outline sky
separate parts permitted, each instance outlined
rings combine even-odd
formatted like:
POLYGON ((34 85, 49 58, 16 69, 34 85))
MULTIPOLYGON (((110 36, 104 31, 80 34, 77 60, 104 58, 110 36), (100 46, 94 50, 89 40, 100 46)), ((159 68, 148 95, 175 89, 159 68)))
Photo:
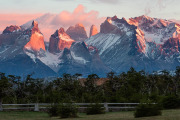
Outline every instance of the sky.
POLYGON ((176 19, 180 19, 180 11, 179 7, 180 3, 180 0, 0 0, 0 13, 16 13, 20 14, 35 13, 59 13, 64 10, 70 11, 71 12, 80 4, 81 4, 86 7, 88 11, 93 10, 100 12, 100 16, 112 16, 116 14, 117 16, 124 17, 130 17, 139 16, 143 14, 145 14, 149 15, 153 17, 161 17, 169 19, 170 18, 176 19))
POLYGON ((180 20, 180 11, 179 7, 180 3, 180 0, 0 0, 0 32, 7 26, 12 24, 21 25, 29 21, 30 20, 35 19, 47 13, 53 14, 56 16, 52 18, 54 23, 51 22, 52 26, 58 24, 67 27, 68 25, 72 25, 76 22, 80 22, 84 24, 89 27, 93 22, 99 24, 107 17, 117 15, 119 19, 123 17, 128 18, 135 17, 143 15, 146 15, 151 17, 167 19, 173 19, 180 20))

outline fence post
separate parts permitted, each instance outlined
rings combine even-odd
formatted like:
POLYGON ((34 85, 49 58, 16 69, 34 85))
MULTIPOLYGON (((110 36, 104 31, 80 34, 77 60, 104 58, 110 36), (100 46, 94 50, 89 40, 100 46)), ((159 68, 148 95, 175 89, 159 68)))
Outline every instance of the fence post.
POLYGON ((35 106, 34 111, 38 112, 39 110, 39 104, 37 103, 35 103, 35 106))
POLYGON ((104 103, 104 107, 106 112, 109 112, 108 103, 104 103))
POLYGON ((1 104, 0 107, 0 111, 3 111, 3 108, 1 104))
POLYGON ((3 111, 2 99, 0 97, 0 111, 3 111))

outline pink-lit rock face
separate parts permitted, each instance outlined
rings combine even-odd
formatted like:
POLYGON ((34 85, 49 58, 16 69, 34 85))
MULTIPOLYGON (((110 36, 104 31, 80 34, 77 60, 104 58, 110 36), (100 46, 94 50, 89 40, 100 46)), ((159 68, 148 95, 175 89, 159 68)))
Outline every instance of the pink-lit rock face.
POLYGON ((108 17, 105 21, 105 22, 101 24, 100 28, 100 32, 105 34, 110 33, 114 32, 112 33, 117 33, 120 32, 116 30, 118 30, 117 26, 116 26, 112 24, 112 20, 115 20, 115 17, 110 18, 108 17))
POLYGON ((93 36, 99 33, 98 32, 98 31, 96 26, 94 25, 92 25, 90 29, 90 33, 89 37, 93 36))
POLYGON ((38 27, 38 23, 35 21, 33 21, 30 35, 30 41, 23 47, 28 50, 32 50, 36 52, 39 51, 40 51, 40 49, 46 50, 45 49, 44 38, 40 31, 38 27))
POLYGON ((51 35, 50 39, 49 48, 49 52, 53 53, 57 53, 61 51, 62 50, 64 50, 64 48, 70 48, 72 44, 74 41, 75 40, 72 40, 68 34, 67 35, 64 29, 65 28, 60 28, 60 29, 56 31, 53 35, 51 35))
POLYGON ((4 34, 15 32, 21 29, 20 27, 15 25, 10 25, 12 26, 6 27, 7 28, 3 31, 3 35, 4 34))
POLYGON ((171 38, 165 42, 164 46, 163 44, 163 49, 165 53, 166 54, 170 54, 168 55, 175 53, 176 52, 180 52, 180 36, 179 34, 179 38, 171 38))
POLYGON ((74 26, 72 26, 68 28, 66 32, 70 37, 76 41, 83 41, 87 39, 88 38, 87 35, 85 28, 82 24, 77 24, 74 26))
POLYGON ((135 47, 137 48, 138 52, 145 53, 146 51, 146 42, 144 38, 144 34, 142 30, 138 28, 136 30, 136 43, 135 47))

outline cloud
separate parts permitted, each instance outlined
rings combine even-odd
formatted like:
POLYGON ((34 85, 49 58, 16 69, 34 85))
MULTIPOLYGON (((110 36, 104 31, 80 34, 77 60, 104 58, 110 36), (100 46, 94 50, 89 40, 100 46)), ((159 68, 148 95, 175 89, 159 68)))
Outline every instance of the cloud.
POLYGON ((151 13, 151 9, 147 7, 146 9, 145 7, 145 15, 149 15, 151 13))
POLYGON ((93 24, 97 26, 99 30, 100 26, 100 24, 106 19, 102 17, 99 17, 99 12, 93 10, 86 12, 86 8, 82 5, 78 5, 77 8, 75 8, 73 12, 65 11, 63 11, 58 14, 52 14, 48 13, 46 14, 0 14, 1 18, 0 19, 1 26, 0 24, 0 31, 3 31, 7 26, 14 25, 19 25, 19 26, 27 22, 28 26, 32 24, 32 19, 34 19, 39 22, 39 27, 41 31, 44 35, 45 37, 45 41, 49 41, 50 36, 56 31, 54 30, 60 29, 58 28, 63 27, 66 29, 69 27, 78 23, 80 23, 84 25, 86 29, 88 36, 89 34, 90 28, 93 24))
POLYGON ((78 5, 77 8, 75 8, 73 12, 66 11, 62 11, 62 12, 55 16, 51 23, 51 25, 55 26, 56 27, 58 26, 59 27, 61 26, 65 28, 66 29, 70 26, 74 25, 78 23, 82 23, 85 27, 87 31, 87 34, 89 34, 89 32, 90 26, 94 24, 99 28, 100 24, 106 19, 103 17, 99 17, 99 12, 97 11, 91 10, 93 11, 86 12, 86 8, 82 5, 78 5))
POLYGON ((158 3, 159 8, 162 9, 166 7, 164 3, 164 0, 158 0, 157 5, 158 3))
MULTIPOLYGON (((58 29, 61 27, 64 27, 65 29, 69 28, 69 27, 74 25, 80 23, 84 25, 86 29, 87 35, 89 35, 90 28, 92 24, 96 25, 100 30, 100 24, 106 19, 103 17, 99 17, 99 12, 97 11, 92 10, 88 12, 86 12, 86 8, 82 5, 78 5, 73 11, 74 12, 64 11, 63 11, 58 14, 52 14, 48 13, 43 15, 36 19, 37 22, 38 20, 39 26, 39 27, 41 31, 44 35, 45 37, 45 41, 49 41, 50 36, 58 29)), ((27 24, 31 25, 32 20, 27 24)))
POLYGON ((74 9, 74 11, 72 13, 67 11, 63 11, 59 14, 53 19, 52 24, 57 25, 59 24, 64 26, 65 27, 69 27, 70 25, 74 25, 78 23, 82 23, 85 27, 87 27, 93 24, 100 25, 104 19, 105 18, 100 18, 99 16, 99 12, 93 10, 89 12, 84 11, 87 9, 82 5, 78 5, 78 7, 74 9))

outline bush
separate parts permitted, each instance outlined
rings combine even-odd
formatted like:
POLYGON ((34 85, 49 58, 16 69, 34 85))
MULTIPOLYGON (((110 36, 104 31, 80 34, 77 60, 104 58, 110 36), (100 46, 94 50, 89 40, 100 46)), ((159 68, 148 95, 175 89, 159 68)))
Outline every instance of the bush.
POLYGON ((50 105, 52 106, 48 109, 48 113, 50 117, 54 117, 58 116, 58 105, 50 105))
POLYGON ((143 104, 139 104, 136 109, 134 116, 137 118, 137 117, 141 117, 154 116, 161 115, 161 110, 159 106, 160 105, 155 104, 147 103, 143 104))
POLYGON ((75 105, 71 103, 66 103, 68 104, 60 104, 58 107, 58 114, 59 114, 61 118, 68 118, 72 117, 73 118, 78 117, 77 112, 78 114, 78 107, 75 105))
POLYGON ((86 112, 88 116, 89 115, 100 114, 104 114, 105 112, 104 108, 102 108, 102 105, 97 103, 95 104, 91 104, 90 107, 88 107, 86 112))
POLYGON ((180 108, 180 98, 179 98, 175 96, 167 96, 163 98, 161 102, 162 105, 164 109, 173 109, 180 108))

